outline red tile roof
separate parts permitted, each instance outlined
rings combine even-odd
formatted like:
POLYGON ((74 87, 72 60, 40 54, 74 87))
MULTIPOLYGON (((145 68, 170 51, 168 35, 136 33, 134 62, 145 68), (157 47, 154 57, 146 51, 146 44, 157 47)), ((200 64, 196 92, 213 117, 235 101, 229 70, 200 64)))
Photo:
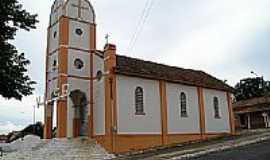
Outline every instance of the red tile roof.
POLYGON ((161 80, 165 80, 171 82, 181 83, 182 84, 202 87, 211 89, 215 89, 225 91, 233 92, 233 88, 228 85, 222 81, 202 71, 198 71, 190 69, 186 69, 165 65, 156 63, 149 61, 145 61, 140 59, 117 55, 116 58, 116 65, 115 72, 122 75, 133 76, 145 78, 161 80))
POLYGON ((240 101, 233 103, 233 107, 235 108, 244 107, 255 107, 259 105, 265 105, 265 104, 269 106, 270 104, 270 96, 267 96, 263 97, 256 97, 251 99, 245 100, 240 101))

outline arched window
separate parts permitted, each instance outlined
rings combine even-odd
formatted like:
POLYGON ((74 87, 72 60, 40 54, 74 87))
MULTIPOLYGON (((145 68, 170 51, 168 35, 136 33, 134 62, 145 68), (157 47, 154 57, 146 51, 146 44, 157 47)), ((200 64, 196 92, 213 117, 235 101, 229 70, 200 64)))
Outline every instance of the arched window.
POLYGON ((215 118, 217 119, 222 118, 220 116, 219 105, 219 101, 217 97, 214 97, 213 101, 214 109, 215 118))
POLYGON ((103 74, 101 70, 100 70, 96 73, 96 77, 99 82, 102 78, 103 74))
POLYGON ((180 95, 180 105, 181 117, 187 117, 188 116, 187 111, 187 98, 185 93, 183 92, 181 92, 180 95))
POLYGON ((144 107, 143 92, 143 88, 141 87, 137 87, 135 91, 135 105, 136 109, 135 107, 136 113, 134 114, 139 115, 145 115, 144 111, 144 107))

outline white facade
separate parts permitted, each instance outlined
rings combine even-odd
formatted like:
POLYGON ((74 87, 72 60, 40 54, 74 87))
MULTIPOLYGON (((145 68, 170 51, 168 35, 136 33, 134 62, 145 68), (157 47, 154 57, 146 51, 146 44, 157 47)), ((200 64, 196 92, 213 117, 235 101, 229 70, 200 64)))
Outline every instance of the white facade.
POLYGON ((116 81, 117 89, 116 88, 117 96, 117 114, 118 134, 161 134, 161 121, 160 102, 159 81, 154 80, 150 80, 139 78, 123 76, 117 75, 116 81), (135 115, 135 91, 136 87, 142 87, 144 91, 144 109, 145 115, 135 115))
POLYGON ((55 79, 58 75, 58 51, 57 51, 52 54, 48 56, 48 72, 47 70, 48 76, 48 80, 53 80, 54 77, 55 79))
POLYGON ((56 24, 52 26, 49 30, 50 31, 49 36, 49 53, 51 53, 59 48, 59 23, 56 23, 56 24))
POLYGON ((58 88, 58 79, 53 79, 55 80, 51 80, 46 83, 48 83, 47 94, 47 99, 50 100, 51 100, 52 96, 52 93, 56 90, 54 89, 58 88))
POLYGON ((75 50, 71 49, 69 50, 68 51, 68 75, 76 76, 81 77, 90 77, 90 53, 78 50, 75 50), (83 63, 84 66, 80 69, 77 69, 74 64, 74 63, 76 59, 80 59, 83 63))
MULTIPOLYGON (((159 82, 154 80, 149 80, 140 78, 117 75, 117 112, 118 134, 161 134, 161 120, 160 105, 159 82), (135 91, 136 87, 142 87, 144 91, 144 105, 145 115, 135 115, 135 91)), ((172 83, 166 83, 167 105, 167 120, 168 134, 200 134, 200 111, 199 107, 197 87, 183 85, 172 83), (180 104, 180 94, 181 92, 185 93, 187 98, 187 117, 181 117, 180 104)), ((206 133, 230 133, 229 113, 226 92, 206 89, 203 89, 205 111, 206 133), (220 115, 221 115, 220 119, 215 118, 213 102, 214 97, 218 97, 219 101, 220 115)))
POLYGON ((76 48, 80 47, 79 48, 81 49, 88 50, 90 49, 90 25, 86 23, 83 23, 78 21, 70 20, 69 25, 69 33, 70 37, 69 40, 69 47, 76 48), (81 36, 80 34, 79 36, 76 32, 77 29, 80 29, 82 32, 81 36))
POLYGON ((204 101, 205 113, 206 133, 209 132, 213 133, 220 132, 224 132, 229 133, 230 131, 229 115, 228 104, 227 99, 226 92, 219 91, 215 90, 207 89, 203 89, 204 101), (219 106, 220 118, 215 118, 214 102, 214 97, 217 97, 219 102, 219 106))
POLYGON ((166 83, 167 105, 168 129, 168 133, 171 134, 175 134, 196 133, 200 133, 200 118, 199 120, 200 115, 199 108, 198 99, 197 88, 178 84, 170 83, 166 83), (181 117, 180 102, 181 104, 180 97, 181 92, 185 93, 187 98, 187 117, 181 117))
MULTIPOLYGON (((103 76, 100 80, 96 79, 93 83, 93 97, 94 101, 93 106, 93 115, 94 135, 105 135, 105 87, 104 78, 103 76)), ((93 76, 96 77, 97 72, 100 71, 104 72, 104 59, 94 54, 93 59, 93 76)))

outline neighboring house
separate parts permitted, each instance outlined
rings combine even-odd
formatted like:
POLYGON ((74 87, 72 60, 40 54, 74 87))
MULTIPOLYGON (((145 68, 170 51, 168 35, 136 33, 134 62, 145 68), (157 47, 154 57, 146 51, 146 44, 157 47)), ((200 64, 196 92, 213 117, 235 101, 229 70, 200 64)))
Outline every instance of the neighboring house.
MULTIPOLYGON (((221 136, 225 134, 234 134, 234 122, 231 99, 232 88, 220 80, 202 71, 174 67, 134 58, 117 55, 116 46, 107 43, 103 51, 97 51, 96 46, 96 18, 94 9, 88 0, 56 0, 52 8, 48 33, 48 43, 46 59, 46 99, 47 103, 45 107, 45 138, 51 138, 55 111, 57 116, 57 124, 56 137, 60 138, 86 136, 96 139, 98 143, 111 152, 122 152, 178 143, 203 139, 215 136, 221 136), (64 96, 53 102, 60 95, 64 96), (65 92, 68 87, 69 92, 65 92)), ((115 19, 113 25, 118 25, 115 19)))
POLYGON ((246 100, 239 101, 234 103, 233 106, 234 111, 236 120, 236 124, 237 128, 251 129, 260 128, 266 128, 270 127, 270 117, 269 119, 270 113, 270 97, 268 96, 266 97, 258 97, 246 100))
POLYGON ((0 143, 6 143, 8 138, 6 135, 0 135, 0 143))

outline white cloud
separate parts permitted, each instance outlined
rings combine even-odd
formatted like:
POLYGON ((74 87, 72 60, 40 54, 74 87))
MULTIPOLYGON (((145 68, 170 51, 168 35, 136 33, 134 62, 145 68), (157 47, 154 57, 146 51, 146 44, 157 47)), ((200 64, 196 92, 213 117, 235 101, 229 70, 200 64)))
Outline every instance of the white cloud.
MULTIPOLYGON (((160 60, 165 63, 188 68, 192 68, 204 70, 213 74, 217 75, 221 78, 230 78, 229 80, 232 85, 239 81, 240 76, 248 76, 245 72, 249 73, 248 66, 243 67, 239 64, 242 58, 246 56, 245 52, 249 47, 250 42, 253 41, 253 36, 270 27, 270 17, 268 16, 268 10, 269 2, 264 0, 256 1, 237 0, 237 1, 228 0, 226 1, 210 1, 201 6, 194 4, 194 10, 195 14, 190 18, 187 25, 191 28, 183 34, 181 30, 174 30, 175 34, 180 38, 175 38, 173 44, 167 49, 166 56, 159 56, 160 60), (236 68, 227 69, 222 66, 233 66, 236 68), (220 70, 221 67, 224 70, 220 70)), ((174 23, 183 23, 183 21, 179 22, 180 21, 174 23)))
MULTIPOLYGON (((0 98, 0 122, 10 122, 22 125, 27 125, 33 122, 33 106, 36 105, 36 98, 34 94, 33 96, 25 97, 24 97, 22 101, 18 101, 13 99, 11 100, 7 100, 1 97, 0 98)), ((41 106, 38 110, 36 107, 36 121, 43 121, 44 108, 42 107, 41 106)))

